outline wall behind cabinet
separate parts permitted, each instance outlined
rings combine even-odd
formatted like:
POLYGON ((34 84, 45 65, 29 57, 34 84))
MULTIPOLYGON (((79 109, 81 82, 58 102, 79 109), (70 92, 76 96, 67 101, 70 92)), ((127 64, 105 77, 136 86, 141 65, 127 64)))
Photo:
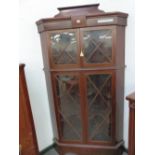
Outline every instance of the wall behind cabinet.
MULTIPOLYGON (((129 93, 134 90, 135 83, 134 62, 134 0, 90 0, 54 0, 20 0, 20 30, 20 62, 24 62, 26 64, 25 71, 31 104, 34 120, 37 135, 39 150, 41 150, 45 148, 53 143, 53 134, 51 121, 46 87, 45 78, 43 70, 43 65, 39 35, 35 23, 38 19, 52 16, 57 13, 57 7, 95 3, 100 3, 100 9, 107 11, 123 11, 129 13, 128 21, 128 25, 126 28, 126 63, 127 67, 125 73, 126 78, 125 79, 125 96, 129 93)), ((127 148, 128 126, 128 106, 125 100, 124 134, 125 144, 127 148)))

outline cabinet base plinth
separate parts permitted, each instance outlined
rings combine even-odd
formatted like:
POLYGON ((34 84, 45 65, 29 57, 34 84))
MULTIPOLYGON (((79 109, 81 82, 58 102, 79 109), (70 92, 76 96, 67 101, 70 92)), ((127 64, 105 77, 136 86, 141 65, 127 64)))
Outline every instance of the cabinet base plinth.
POLYGON ((115 145, 111 146, 95 145, 78 144, 71 144, 57 143, 57 151, 58 151, 60 155, 121 155, 122 153, 122 151, 121 146, 123 145, 123 141, 120 142, 115 145))

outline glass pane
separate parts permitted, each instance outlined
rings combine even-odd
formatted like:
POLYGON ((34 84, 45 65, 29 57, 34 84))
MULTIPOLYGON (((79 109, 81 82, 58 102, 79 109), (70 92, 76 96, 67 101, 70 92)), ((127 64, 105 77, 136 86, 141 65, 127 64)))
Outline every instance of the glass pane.
POLYGON ((52 33, 51 36, 51 42, 52 54, 53 60, 54 62, 52 63, 57 64, 76 64, 77 62, 77 43, 76 36, 74 32, 64 32, 60 33, 52 33))
POLYGON ((81 140, 81 134, 82 130, 81 119, 80 102, 79 87, 79 80, 77 76, 67 75, 57 75, 57 96, 59 100, 59 112, 61 119, 61 124, 62 138, 65 140, 81 140))
POLYGON ((112 105, 111 107, 112 102, 111 85, 112 76, 108 74, 101 74, 99 75, 88 75, 87 78, 87 89, 88 107, 88 118, 89 130, 88 128, 89 134, 89 139, 91 140, 106 141, 110 141, 111 139, 111 119, 112 105))
POLYGON ((112 30, 108 30, 109 29, 105 30, 99 30, 85 31, 84 34, 83 38, 84 50, 84 59, 86 63, 111 63, 112 59, 112 30))

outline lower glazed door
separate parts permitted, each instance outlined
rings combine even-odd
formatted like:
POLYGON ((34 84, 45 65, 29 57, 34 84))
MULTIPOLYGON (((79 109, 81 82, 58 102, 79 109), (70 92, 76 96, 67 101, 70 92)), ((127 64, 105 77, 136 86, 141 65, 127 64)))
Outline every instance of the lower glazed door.
POLYGON ((67 143, 73 142, 78 143, 82 143, 83 136, 82 135, 82 123, 81 106, 80 79, 79 73, 71 72, 73 73, 64 72, 62 73, 58 73, 54 74, 54 82, 53 80, 54 87, 55 101, 57 120, 57 125, 58 125, 60 141, 63 142, 69 142, 67 143))
POLYGON ((114 86, 114 72, 112 71, 90 71, 84 74, 85 78, 86 92, 86 104, 87 132, 87 142, 90 143, 108 143, 106 144, 112 143, 112 142, 114 138, 114 92, 112 91, 114 86))
POLYGON ((56 73, 53 75, 54 81, 53 80, 54 87, 55 101, 57 120, 58 127, 60 140, 61 142, 74 143, 96 144, 99 143, 110 144, 113 142, 114 136, 114 92, 111 90, 114 90, 114 71, 80 71, 78 72, 66 72, 56 73))

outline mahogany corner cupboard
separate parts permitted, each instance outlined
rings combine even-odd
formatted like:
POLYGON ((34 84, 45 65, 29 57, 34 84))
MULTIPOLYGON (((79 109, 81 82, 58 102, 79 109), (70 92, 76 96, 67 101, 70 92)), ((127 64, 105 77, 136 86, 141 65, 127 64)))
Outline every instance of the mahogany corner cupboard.
POLYGON ((55 141, 60 155, 67 155, 71 153, 78 155, 117 155, 121 154, 120 148, 123 144, 123 122, 124 86, 125 50, 125 28, 128 14, 120 12, 108 12, 108 13, 98 9, 99 4, 78 6, 58 8, 59 13, 52 18, 47 18, 37 21, 38 30, 40 34, 41 41, 45 75, 46 79, 52 119, 55 141))

